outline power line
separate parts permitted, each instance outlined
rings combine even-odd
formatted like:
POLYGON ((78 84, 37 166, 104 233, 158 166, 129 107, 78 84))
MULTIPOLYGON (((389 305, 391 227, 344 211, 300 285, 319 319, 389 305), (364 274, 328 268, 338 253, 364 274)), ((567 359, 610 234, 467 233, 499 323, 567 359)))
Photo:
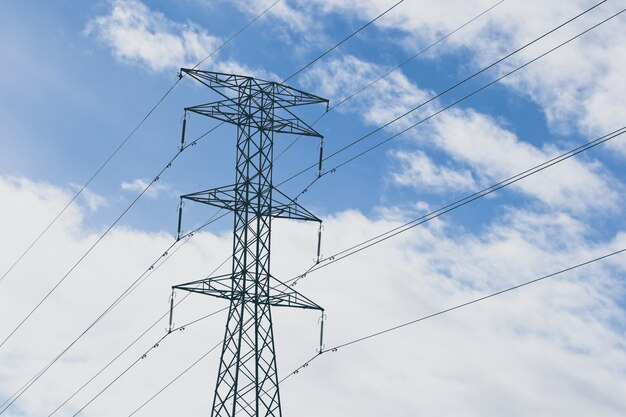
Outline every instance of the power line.
POLYGON ((369 239, 324 259, 317 263, 303 274, 289 281, 295 283, 309 273, 329 265, 397 235, 417 226, 440 216, 448 212, 485 196, 534 174, 605 142, 626 133, 626 127, 623 127, 565 153, 525 171, 457 201, 437 210, 389 231, 369 239))
MULTIPOLYGON (((176 328, 172 329, 166 333, 160 338, 146 351, 126 368, 86 403, 72 416, 75 417, 78 415, 98 398, 115 383, 119 380, 137 364, 142 360, 146 358, 151 351, 159 347, 162 342, 170 335, 186 328, 202 320, 206 319, 226 310, 228 308, 223 308, 221 309, 185 324, 176 328)), ((205 356, 209 354, 214 348, 213 348, 205 356)))
POLYGON ((368 22, 347 36, 313 60, 287 78, 282 81, 283 84, 296 76, 305 70, 332 51, 337 48, 357 34, 372 24, 377 20, 395 8, 399 5, 404 2, 404 0, 400 0, 368 22))
MULTIPOLYGON (((181 147, 168 163, 159 173, 130 204, 114 222, 79 259, 70 269, 40 301, 0 344, 1 348, 13 335, 33 314, 68 276, 115 226, 136 203, 143 195, 159 178, 162 173, 171 166, 174 161, 184 150, 190 146, 196 145, 198 141, 206 136, 221 126, 223 122, 209 130, 188 145, 181 147)), ((305 66, 284 80, 289 80, 309 67, 323 56, 327 54, 378 19, 404 1, 402 0, 388 9, 341 41, 305 66)), ((279 1, 276 1, 260 14, 265 13, 279 1)), ((242 31, 242 29, 225 42, 226 43, 242 31)), ((251 21, 248 26, 252 23, 251 21)))
POLYGON ((608 258, 626 252, 626 248, 624 248, 596 258, 529 281, 471 300, 419 318, 415 319, 360 337, 323 350, 306 361, 290 374, 282 379, 281 383, 285 380, 296 374, 301 370, 309 366, 311 362, 329 352, 336 352, 340 349, 361 342, 422 322, 448 313, 498 296, 503 294, 517 290, 576 269, 608 258))
MULTIPOLYGON (((583 16, 607 1, 604 0, 591 7, 571 18, 545 33, 504 56, 494 62, 451 86, 434 96, 368 133, 351 142, 329 155, 324 157, 323 162, 343 152, 394 123, 437 99, 509 58, 551 34, 575 20, 583 16)), ((375 146, 322 174, 323 175, 331 172, 335 169, 346 164, 418 125, 466 99, 474 95, 535 61, 559 48, 621 14, 625 10, 622 10, 574 37, 532 60, 486 85, 425 119, 403 130, 375 146)), ((282 185, 292 180, 313 168, 317 167, 319 163, 314 163, 289 177, 276 186, 282 185)))
POLYGON ((6 337, 0 344, 0 348, 12 337, 52 294, 74 270, 93 250, 106 236, 150 188, 158 181, 163 173, 172 166, 173 162, 188 148, 196 145, 202 139, 221 125, 217 125, 206 132, 191 142, 181 147, 168 162, 159 172, 143 189, 127 207, 122 212, 114 221, 83 254, 61 278, 56 283, 32 309, 27 315, 6 337))
MULTIPOLYGON (((506 0, 500 0, 477 15, 457 27, 426 47, 406 59, 392 68, 357 90, 342 99, 336 104, 332 106, 312 123, 311 126, 315 125, 330 112, 361 93, 375 84, 420 56, 444 41, 453 35, 478 19, 490 11, 504 2, 506 0)), ((279 154, 275 159, 277 160, 293 146, 303 136, 298 136, 284 149, 279 154)))
MULTIPOLYGON (((7 337, 0 345, 1 348, 13 335, 32 315, 55 290, 95 247, 121 219, 134 205, 139 199, 159 178, 162 173, 172 165, 172 163, 187 147, 195 145, 198 141, 222 125, 222 122, 199 137, 191 143, 180 148, 180 149, 170 161, 139 195, 123 212, 115 221, 61 279, 57 283, 18 325, 7 337)), ((342 40, 337 44, 325 52, 319 57, 308 64, 303 68, 286 79, 294 78, 293 77, 307 68, 320 58, 348 40, 350 38, 376 20, 404 1, 402 0, 353 33, 353 34, 342 40)), ((57 357, 52 363, 59 359, 57 357)), ((35 380, 41 376, 40 373, 35 380)), ((12 400, 10 405, 16 400, 12 400)), ((276 1, 270 8, 277 3, 276 1)), ((26 389, 32 385, 31 383, 26 389)), ((0 413, 4 412, 5 408, 0 413)))
POLYGON ((172 85, 142 119, 139 123, 124 139, 114 150, 87 181, 81 187, 70 200, 56 215, 48 225, 47 225, 18 257, 11 265, 7 271, 0 278, 0 283, 26 255, 32 248, 48 231, 51 227, 60 217, 73 203, 108 164, 149 117, 179 83, 181 79, 177 79, 172 85))
POLYGON ((94 242, 60 279, 56 283, 32 309, 6 337, 0 344, 0 348, 11 338, 53 293, 78 266, 106 236, 149 189, 152 185, 158 181, 163 173, 172 166, 172 164, 184 150, 182 147, 167 164, 161 170, 140 193, 123 211, 115 220, 94 242))
MULTIPOLYGON (((349 248, 343 250, 331 256, 324 259, 330 263, 317 264, 299 276, 289 280, 285 283, 294 283, 308 274, 347 257, 399 234, 413 227, 431 220, 441 215, 485 196, 495 191, 513 184, 529 176, 542 171, 547 168, 561 162, 626 133, 626 126, 612 132, 562 154, 532 168, 526 170, 516 175, 484 189, 421 217, 349 248), (352 251, 355 247, 359 249, 339 258, 339 255, 352 251), (385 238, 375 242, 375 240, 381 237, 385 238), (361 246, 370 243, 365 247, 361 246)), ((343 347, 422 321, 493 297, 577 268, 626 251, 624 248, 623 250, 618 251, 525 283, 459 305, 422 318, 410 321, 374 334, 321 351, 323 353, 336 350, 343 347)), ((311 361, 319 356, 318 354, 302 364, 291 373, 281 379, 280 383, 299 372, 302 368, 307 367, 311 361)), ((144 406, 170 385, 172 381, 143 404, 140 408, 144 406)), ((175 378, 176 381, 192 367, 189 367, 175 378)), ((193 366, 207 355, 204 355, 194 363, 193 366)), ((138 408, 133 414, 139 410, 138 408)))
POLYGON ((166 389, 170 386, 211 353, 221 345, 223 341, 220 341, 186 368, 173 379, 169 382, 143 403, 129 415, 129 417, 133 416, 166 389))
MULTIPOLYGON (((405 60, 400 64, 393 69, 387 72, 349 96, 345 98, 337 104, 331 108, 331 110, 337 107, 351 98, 355 96, 378 81, 387 76, 391 73, 427 51, 435 46, 477 19, 495 7, 504 2, 504 0, 501 1, 493 5, 476 16, 466 22, 438 40, 426 48, 415 54, 411 57, 405 60)), ((59 407, 56 411, 64 404, 72 398, 70 397, 59 407)), ((88 383, 99 374, 98 372, 93 378, 88 381, 88 383)), ((85 384, 79 391, 87 385, 85 384)), ((328 52, 335 48, 331 48, 328 52)), ((75 395, 79 392, 77 391, 74 395, 75 395)), ((314 61, 309 64, 310 66, 314 61)), ((357 33, 356 31, 353 35, 357 33)), ((152 326, 156 325, 156 321, 154 325, 152 326)), ((345 39, 343 42, 348 39, 345 39)))
POLYGON ((218 220, 225 216, 228 213, 223 213, 222 215, 215 217, 219 211, 211 219, 201 226, 175 240, 151 266, 147 269, 128 287, 84 330, 67 346, 24 385, 9 397, 0 407, 5 406, 0 412, 0 416, 18 399, 66 353, 101 320, 109 314, 116 306, 139 286, 146 279, 151 275, 157 262, 168 255, 169 251, 179 242, 183 239, 190 238, 201 229, 218 220))
POLYGON ((515 183, 535 174, 606 142, 616 138, 626 133, 626 126, 620 128, 542 163, 481 190, 457 200, 440 208, 405 223, 322 259, 314 264, 303 274, 287 282, 292 284, 304 278, 307 274, 323 268, 344 258, 353 255, 370 247, 378 244, 413 228, 435 219, 449 212, 457 209, 515 183))
MULTIPOLYGON (((135 344, 164 318, 168 316, 170 311, 169 309, 159 317, 145 330, 119 353, 102 368, 98 371, 79 388, 54 410, 50 413, 48 417, 52 416, 101 374, 115 362, 127 351, 135 344)), ((190 322, 185 325, 179 327, 187 327, 214 314, 225 310, 224 308, 201 318, 190 322)), ((215 274, 231 257, 229 256, 209 274, 206 276, 208 278, 215 274)), ((186 293, 181 300, 176 302, 173 307, 176 308, 192 293, 186 293)), ((190 239, 183 241, 183 245, 189 241, 190 239)))
MULTIPOLYGON (((282 383, 290 377, 299 373, 299 371, 309 366, 312 361, 329 352, 335 352, 342 348, 374 338, 426 320, 428 320, 448 313, 495 297, 545 280, 582 267, 608 258, 626 252, 626 248, 624 248, 605 255, 583 262, 544 276, 498 291, 489 294, 439 311, 428 315, 424 316, 354 339, 320 351, 302 364, 289 374, 282 378, 279 383, 282 383)), ((135 414, 162 392, 186 373, 220 345, 221 342, 205 353, 156 393, 147 400, 137 409, 129 415, 129 417, 135 414)))
POLYGON ((621 12, 620 11, 620 13, 621 13, 621 12))
MULTIPOLYGON (((135 127, 122 141, 106 159, 94 173, 81 187, 70 200, 53 219, 37 236, 29 245, 18 257, 4 274, 0 278, 0 283, 6 277, 33 247, 48 231, 51 227, 60 217, 74 202, 126 144, 136 132, 169 95, 183 78, 179 77, 166 91, 135 127)), ((241 33, 265 14, 281 0, 277 0, 269 6, 237 32, 232 35, 193 67, 196 68, 214 55, 241 33)))
MULTIPOLYGON (((448 105, 389 137, 360 152, 354 156, 340 163, 329 170, 318 175, 298 194, 294 200, 297 200, 302 195, 307 192, 309 188, 322 178, 328 174, 335 173, 337 169, 342 167, 376 149, 404 133, 429 120, 435 117, 439 114, 468 99, 508 76, 520 70, 541 58, 569 43, 592 30, 623 13, 626 9, 622 9, 621 11, 605 19, 573 37, 531 60, 509 72, 488 83, 448 105)), ((309 169, 308 168, 282 182, 279 185, 289 181, 309 169)), ((345 146, 342 150, 346 149, 345 146)))
POLYGON ((624 248, 578 264, 577 264, 547 275, 498 291, 489 294, 445 309, 432 314, 408 321, 346 342, 340 344, 328 349, 323 350, 322 353, 333 351, 386 334, 417 323, 445 314, 458 309, 490 299, 495 297, 545 280, 559 275, 617 255, 626 252, 626 248, 624 248))

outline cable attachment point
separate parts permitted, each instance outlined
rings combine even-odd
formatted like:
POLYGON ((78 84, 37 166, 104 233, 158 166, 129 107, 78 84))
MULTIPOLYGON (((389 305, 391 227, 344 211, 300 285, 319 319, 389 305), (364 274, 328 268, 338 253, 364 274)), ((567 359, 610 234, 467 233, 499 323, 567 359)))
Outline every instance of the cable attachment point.
POLYGON ((173 287, 172 289, 172 293, 170 297, 170 305, 169 322, 169 326, 167 330, 168 334, 172 332, 174 323, 173 322, 173 311, 174 305, 175 291, 173 287))
POLYGON ((298 281, 306 277, 307 274, 305 273, 301 275, 297 277, 296 277, 292 284, 289 286, 294 287, 297 285, 298 281))
POLYGON ((178 217, 177 236, 177 241, 181 239, 182 235, 182 212, 184 205, 183 199, 181 197, 178 207, 178 217))
POLYGON ((319 347, 318 354, 322 354, 324 352, 324 348, 325 346, 323 342, 323 338, 324 324, 326 318, 326 314, 322 311, 321 317, 318 321, 320 324, 320 343, 319 347))
POLYGON ((319 153, 318 170, 317 178, 321 177, 323 175, 322 166, 323 160, 324 140, 322 136, 320 139, 319 153))
POLYGON ((180 146, 179 151, 183 151, 185 147, 185 136, 186 128, 187 116, 187 112, 185 111, 183 116, 182 123, 182 127, 181 142, 180 146))
POLYGON ((321 222, 320 223, 318 231, 317 253, 317 254, 315 262, 317 264, 319 264, 322 258, 321 251, 321 245, 323 226, 321 222))

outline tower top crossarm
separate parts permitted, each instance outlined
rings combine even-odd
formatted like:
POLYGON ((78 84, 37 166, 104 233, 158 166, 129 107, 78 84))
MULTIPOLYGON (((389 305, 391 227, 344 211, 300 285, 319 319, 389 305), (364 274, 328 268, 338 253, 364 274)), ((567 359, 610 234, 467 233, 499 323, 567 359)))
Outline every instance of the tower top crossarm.
POLYGON ((276 106, 284 108, 312 104, 325 103, 328 105, 329 100, 277 82, 263 80, 254 77, 199 70, 193 69, 181 68, 180 74, 186 74, 190 76, 213 90, 227 99, 232 98, 227 93, 228 90, 236 94, 245 86, 250 87, 255 92, 261 94, 271 94, 276 106))

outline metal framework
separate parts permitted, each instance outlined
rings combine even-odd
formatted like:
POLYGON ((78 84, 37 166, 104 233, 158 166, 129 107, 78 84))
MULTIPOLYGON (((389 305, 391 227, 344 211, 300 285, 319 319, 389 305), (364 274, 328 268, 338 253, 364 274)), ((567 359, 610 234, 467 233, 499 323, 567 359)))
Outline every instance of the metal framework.
POLYGON ((230 304, 213 403, 211 417, 232 417, 238 414, 257 417, 282 416, 281 410, 272 322, 271 307, 291 307, 324 311, 321 307, 272 276, 270 270, 271 225, 273 218, 286 218, 318 222, 322 221, 272 186, 273 142, 274 133, 286 133, 317 137, 323 137, 290 111, 291 107, 319 103, 329 104, 327 100, 275 82, 264 81, 250 77, 189 69, 181 69, 181 74, 185 73, 220 95, 219 101, 186 108, 185 110, 236 125, 237 129, 235 184, 202 191, 182 196, 181 198, 234 211, 232 274, 177 285, 172 288, 231 300, 230 304))

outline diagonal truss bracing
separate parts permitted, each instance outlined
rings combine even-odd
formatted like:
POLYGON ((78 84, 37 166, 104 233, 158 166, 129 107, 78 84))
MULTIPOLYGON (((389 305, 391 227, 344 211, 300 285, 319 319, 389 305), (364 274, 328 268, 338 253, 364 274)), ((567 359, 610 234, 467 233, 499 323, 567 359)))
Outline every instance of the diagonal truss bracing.
POLYGON ((230 304, 213 402, 212 417, 232 417, 236 414, 254 417, 281 416, 281 410, 272 322, 271 307, 288 307, 323 310, 320 306, 273 277, 270 271, 271 225, 273 218, 285 218, 321 222, 318 218, 274 187, 272 183, 273 148, 274 133, 286 133, 317 137, 322 136, 288 109, 297 106, 320 103, 329 104, 327 100, 288 86, 245 76, 189 69, 180 70, 205 85, 220 96, 220 100, 184 109, 237 126, 235 184, 185 195, 180 198, 231 210, 234 214, 234 224, 232 273, 226 275, 178 285, 173 288, 230 300, 230 304))

